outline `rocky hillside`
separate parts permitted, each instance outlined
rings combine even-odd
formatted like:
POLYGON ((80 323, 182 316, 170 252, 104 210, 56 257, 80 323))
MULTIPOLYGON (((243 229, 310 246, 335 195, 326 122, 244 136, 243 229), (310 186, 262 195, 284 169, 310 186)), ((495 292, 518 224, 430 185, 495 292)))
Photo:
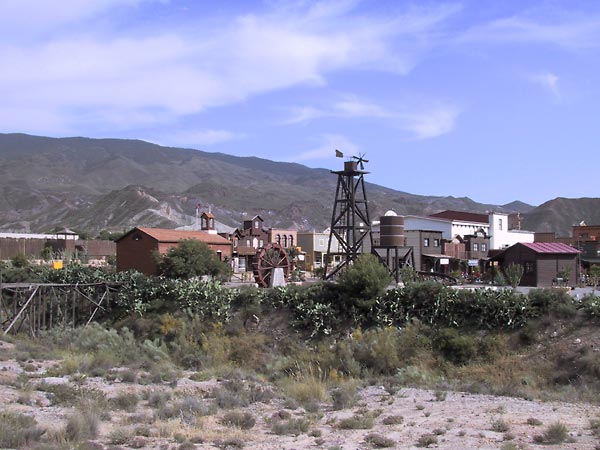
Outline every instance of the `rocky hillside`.
MULTIPOLYGON (((67 227, 95 232, 102 229, 119 231, 137 225, 175 227, 194 223, 195 205, 210 207, 220 221, 229 226, 238 226, 243 219, 261 213, 268 226, 324 229, 329 224, 336 179, 327 169, 313 169, 299 164, 278 162, 252 157, 239 157, 188 149, 165 147, 137 140, 39 137, 21 134, 0 134, 0 230, 45 232, 54 227, 67 227)), ((467 197, 421 196, 398 191, 368 183, 370 210, 373 219, 391 208, 401 214, 427 214, 449 209, 482 212, 492 209, 526 212, 531 206, 518 202, 503 206, 476 203, 467 197)))

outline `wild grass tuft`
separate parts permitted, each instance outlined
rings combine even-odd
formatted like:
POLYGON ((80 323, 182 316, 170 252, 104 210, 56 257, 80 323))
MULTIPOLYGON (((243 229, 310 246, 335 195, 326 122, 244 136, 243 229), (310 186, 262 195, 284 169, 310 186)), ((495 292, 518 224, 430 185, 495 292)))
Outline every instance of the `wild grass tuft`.
POLYGON ((77 411, 69 416, 68 417, 65 427, 65 433, 68 440, 76 442, 88 439, 94 439, 97 437, 98 433, 100 419, 97 413, 90 410, 84 411, 77 411))
POLYGON ((368 413, 363 414, 355 414, 351 417, 342 419, 338 422, 337 427, 341 429, 369 429, 373 428, 374 424, 374 416, 368 413))
POLYGON ((225 414, 221 420, 221 423, 227 426, 237 427, 241 429, 246 430, 253 428, 256 423, 256 420, 253 415, 249 412, 232 411, 225 414))
POLYGON ((438 440, 436 436, 432 434, 425 434, 421 436, 420 436, 416 444, 417 447, 428 447, 431 445, 437 444, 438 440))
POLYGON ((402 424, 404 420, 404 417, 400 415, 390 415, 392 416, 387 416, 382 419, 382 423, 385 425, 395 425, 402 424))
POLYGON ((396 443, 393 439, 389 438, 377 433, 370 433, 365 436, 365 442, 371 445, 376 448, 389 448, 394 447, 396 443))
POLYGON ((5 448, 20 448, 30 446, 34 443, 38 442, 46 430, 38 426, 34 418, 23 414, 4 411, 0 413, 0 447, 5 448))
POLYGON ((536 443, 552 445, 559 444, 565 442, 569 436, 568 431, 566 425, 559 421, 558 421, 551 424, 544 430, 543 434, 534 436, 534 440, 536 443))
POLYGON ((491 427, 492 431, 498 432, 501 433, 507 432, 510 428, 509 424, 503 419, 501 418, 493 421, 492 422, 491 427))
POLYGON ((279 435, 299 435, 307 432, 310 426, 310 421, 306 419, 302 418, 293 418, 283 421, 275 421, 272 425, 272 433, 279 435))

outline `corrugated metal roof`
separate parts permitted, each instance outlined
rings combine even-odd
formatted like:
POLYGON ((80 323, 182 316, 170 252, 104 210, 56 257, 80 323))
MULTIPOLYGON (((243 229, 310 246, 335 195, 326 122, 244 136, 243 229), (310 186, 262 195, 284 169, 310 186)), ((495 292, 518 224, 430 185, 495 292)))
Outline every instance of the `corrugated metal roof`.
POLYGON ((538 253, 565 254, 575 254, 580 253, 578 250, 568 245, 563 243, 551 242, 536 242, 534 243, 520 243, 523 245, 538 253))
POLYGON ((137 229, 147 234, 160 242, 178 242, 187 239, 193 239, 204 242, 208 244, 231 244, 230 241, 216 234, 210 234, 203 231, 189 231, 168 229, 137 227, 137 229))
POLYGON ((446 210, 429 216, 433 217, 454 220, 459 221, 481 223, 489 224, 489 219, 488 215, 484 214, 467 212, 450 210, 446 210))

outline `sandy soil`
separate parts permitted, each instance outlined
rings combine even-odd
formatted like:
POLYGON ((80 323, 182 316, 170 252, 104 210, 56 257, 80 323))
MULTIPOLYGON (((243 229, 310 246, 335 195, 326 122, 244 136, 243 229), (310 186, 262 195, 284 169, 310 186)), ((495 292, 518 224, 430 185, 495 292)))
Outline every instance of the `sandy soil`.
MULTIPOLYGON (((321 448, 326 449, 362 449, 377 448, 377 441, 368 438, 374 434, 389 440, 387 444, 399 449, 417 448, 424 435, 431 435, 430 448, 451 449, 551 448, 572 449, 596 449, 600 442, 590 428, 590 420, 600 419, 600 408, 596 405, 530 401, 520 399, 453 392, 447 392, 444 400, 438 393, 424 389, 402 388, 390 395, 383 386, 370 386, 360 390, 358 402, 350 409, 335 411, 330 403, 321 403, 315 411, 308 412, 301 408, 287 409, 284 400, 275 398, 265 403, 253 403, 241 410, 251 412, 256 421, 255 427, 245 431, 220 424, 220 420, 227 410, 215 408, 213 414, 191 419, 180 417, 160 421, 147 401, 142 400, 133 412, 111 410, 101 425, 97 448, 200 449, 225 448, 283 449, 321 448), (547 426, 558 421, 566 425, 571 441, 552 446, 535 443, 534 437, 543 433, 547 426), (272 432, 272 423, 287 417, 311 420, 308 430, 297 435, 277 435, 272 432), (340 429, 340 421, 355 414, 376 416, 372 429, 340 429), (130 435, 126 443, 116 447, 109 442, 115 429, 129 430, 130 435), (141 425, 145 426, 147 436, 135 436, 141 425), (399 423, 387 425, 393 415, 399 423), (500 423, 504 425, 504 431, 494 431, 500 423), (532 418, 542 423, 535 425, 530 424, 532 418)), ((57 384, 74 383, 66 377, 44 377, 44 370, 57 362, 23 361, 3 358, 0 362, 0 399, 3 409, 33 415, 42 426, 55 430, 62 429, 73 408, 52 404, 47 393, 34 389, 41 382, 57 384), (17 382, 25 367, 31 379, 28 388, 17 382)), ((136 392, 143 398, 156 391, 171 392, 173 399, 200 399, 207 404, 215 401, 210 394, 224 383, 213 379, 197 382, 184 375, 177 383, 145 385, 107 381, 101 378, 88 378, 77 381, 78 385, 102 390, 110 398, 122 392, 136 392)), ((0 348, 6 350, 11 345, 3 342, 0 348)))

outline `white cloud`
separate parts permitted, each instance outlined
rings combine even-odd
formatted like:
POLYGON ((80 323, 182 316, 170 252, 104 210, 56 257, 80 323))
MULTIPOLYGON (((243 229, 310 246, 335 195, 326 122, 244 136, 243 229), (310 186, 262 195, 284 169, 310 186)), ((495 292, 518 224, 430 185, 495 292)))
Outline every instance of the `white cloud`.
POLYGON ((335 103, 334 110, 340 115, 348 117, 389 117, 390 113, 383 108, 375 104, 361 101, 355 98, 348 98, 346 99, 335 103))
MULTIPOLYGON (((330 72, 358 68, 377 68, 405 73, 414 66, 414 51, 396 47, 398 39, 424 43, 427 33, 454 11, 446 7, 412 10, 404 14, 391 14, 387 17, 355 13, 355 2, 322 2, 238 17, 217 23, 192 18, 185 28, 161 29, 158 23, 151 25, 151 35, 142 28, 122 26, 117 30, 107 29, 110 20, 100 20, 122 8, 139 7, 152 0, 66 0, 59 2, 28 0, 6 0, 0 3, 0 27, 25 23, 25 29, 40 28, 53 31, 15 39, 0 40, 0 59, 6 62, 0 72, 0 115, 17 108, 43 111, 61 116, 54 120, 72 128, 85 121, 99 120, 110 126, 128 115, 152 125, 157 120, 175 121, 179 117, 199 112, 212 107, 234 103, 259 94, 303 84, 325 84, 330 72), (43 25, 47 15, 48 28, 43 25)), ((375 107, 346 100, 335 106, 338 113, 353 116, 380 114, 375 107)), ((32 123, 32 131, 43 129, 50 124, 32 123)), ((303 121, 319 112, 305 110, 303 121)))
POLYGON ((600 18, 593 15, 589 16, 573 15, 561 10, 561 15, 558 19, 550 17, 515 16, 499 19, 483 25, 475 26, 460 36, 459 42, 486 43, 547 43, 574 50, 592 48, 598 48, 600 44, 600 18))
POLYGON ((362 100, 354 96, 347 95, 341 99, 333 102, 330 107, 322 108, 307 106, 292 108, 291 116, 282 123, 287 124, 291 124, 306 123, 320 118, 327 117, 358 118, 370 117, 371 118, 385 118, 393 115, 384 108, 374 103, 362 100))
MULTIPOLYGON (((159 0, 35 0, 1 0, 0 5, 0 35, 6 39, 19 38, 24 36, 39 35, 66 25, 76 24, 78 21, 85 20, 112 10, 116 8, 137 6, 146 2, 161 1, 159 0)), ((60 30, 64 33, 66 29, 60 30)))
POLYGON ((542 73, 534 74, 528 77, 531 81, 539 85, 552 94, 556 99, 560 99, 560 93, 558 84, 559 80, 559 77, 553 73, 549 72, 544 72, 542 73))
POLYGON ((302 162, 312 160, 332 159, 335 158, 335 150, 338 149, 345 153, 346 155, 357 154, 359 149, 358 145, 357 145, 348 138, 342 135, 336 134, 326 134, 321 137, 321 144, 313 148, 300 153, 299 155, 295 155, 290 161, 297 162, 302 162))
POLYGON ((400 122, 400 127, 411 133, 418 139, 428 139, 437 137, 450 132, 454 129, 456 120, 460 113, 460 110, 454 107, 446 105, 437 105, 429 109, 408 113, 404 113, 399 116, 400 122))
POLYGON ((434 138, 450 132, 454 129, 457 119, 460 113, 460 109, 450 104, 442 102, 435 102, 421 98, 406 99, 404 108, 392 110, 385 108, 374 103, 362 100, 352 96, 347 96, 342 100, 333 102, 331 107, 321 109, 309 106, 294 109, 292 115, 284 124, 289 125, 306 123, 314 120, 333 117, 338 118, 368 118, 381 119, 408 132, 416 139, 425 139, 434 138))

